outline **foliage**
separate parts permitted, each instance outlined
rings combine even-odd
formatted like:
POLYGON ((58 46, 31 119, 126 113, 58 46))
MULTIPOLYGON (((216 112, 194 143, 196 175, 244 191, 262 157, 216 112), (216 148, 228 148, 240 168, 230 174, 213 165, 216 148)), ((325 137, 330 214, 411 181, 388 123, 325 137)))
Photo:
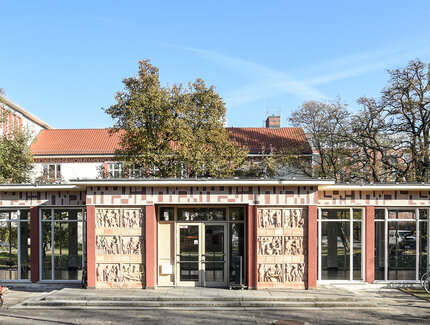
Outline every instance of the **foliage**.
POLYGON ((221 98, 215 91, 213 86, 207 87, 202 79, 198 79, 186 88, 181 84, 175 84, 171 86, 161 86, 158 68, 150 64, 149 60, 139 61, 138 76, 124 79, 125 90, 116 94, 117 103, 104 111, 114 119, 113 132, 121 132, 121 149, 116 152, 117 160, 125 162, 125 170, 134 169, 138 166, 143 166, 144 176, 167 177, 195 176, 216 177, 227 177, 232 176, 235 169, 242 164, 246 156, 245 152, 235 144, 231 143, 223 125, 225 117, 225 107, 221 98))
POLYGON ((335 102, 306 102, 297 110, 292 113, 289 120, 293 125, 302 127, 307 134, 317 158, 313 162, 312 166, 300 164, 298 160, 292 162, 309 176, 318 177, 329 177, 341 182, 346 181, 376 182, 399 181, 424 182, 429 181, 430 155, 430 67, 419 60, 410 61, 407 67, 388 71, 390 75, 389 85, 381 92, 381 98, 377 99, 363 97, 358 99, 358 103, 362 106, 361 110, 354 114, 349 111, 346 105, 341 104, 339 100, 335 102))
POLYGON ((292 125, 303 128, 314 151, 316 160, 310 163, 297 155, 293 156, 289 159, 289 163, 294 165, 301 170, 308 176, 313 177, 323 177, 332 178, 338 181, 344 181, 346 177, 345 172, 346 167, 350 164, 350 160, 344 159, 349 153, 348 143, 343 135, 342 129, 342 125, 346 124, 350 116, 347 106, 339 101, 333 102, 327 102, 309 101, 305 102, 296 110, 291 113, 289 120, 292 125))
POLYGON ((31 134, 26 131, 14 131, 11 135, 0 137, 0 183, 22 183, 29 182, 32 170, 33 170, 33 157, 29 145, 31 138, 31 134))

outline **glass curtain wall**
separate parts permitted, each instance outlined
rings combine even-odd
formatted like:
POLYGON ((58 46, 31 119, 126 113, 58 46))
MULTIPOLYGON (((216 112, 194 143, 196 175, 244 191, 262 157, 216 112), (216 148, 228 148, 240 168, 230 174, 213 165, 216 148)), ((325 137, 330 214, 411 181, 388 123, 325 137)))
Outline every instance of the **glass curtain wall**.
POLYGON ((41 209, 41 279, 44 280, 52 280, 67 281, 80 280, 82 276, 83 259, 84 249, 84 209, 41 209))
POLYGON ((30 274, 30 211, 25 209, 19 210, 0 210, 0 280, 30 280, 30 274))
POLYGON ((396 281, 418 281, 420 273, 425 273, 428 262, 428 241, 429 217, 428 209, 403 209, 390 208, 386 209, 375 209, 375 280, 396 281))
POLYGON ((362 271, 363 263, 363 209, 319 209, 319 280, 363 280, 363 275, 362 271))

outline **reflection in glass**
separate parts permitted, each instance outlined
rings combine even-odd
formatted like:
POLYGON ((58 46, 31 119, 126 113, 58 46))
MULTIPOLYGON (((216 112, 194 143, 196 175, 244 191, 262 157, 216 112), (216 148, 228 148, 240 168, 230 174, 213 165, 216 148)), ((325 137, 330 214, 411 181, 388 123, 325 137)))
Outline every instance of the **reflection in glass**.
POLYGON ((244 219, 244 208, 242 207, 231 207, 230 210, 230 220, 235 221, 243 221, 244 219))
POLYGON ((237 256, 242 256, 242 264, 243 262, 242 273, 243 278, 244 280, 245 268, 245 240, 244 242, 245 236, 245 228, 243 223, 232 223, 229 225, 230 229, 230 281, 234 283, 235 279, 234 258, 237 256))
POLYGON ((205 282, 223 282, 224 280, 225 252, 224 243, 224 225, 205 225, 205 282))
POLYGON ((54 279, 59 280, 77 280, 81 278, 82 262, 82 224, 75 222, 54 222, 54 279))
POLYGON ((419 242, 420 247, 419 264, 419 273, 420 277, 423 273, 428 272, 427 267, 430 262, 430 260, 428 260, 428 248, 429 250, 428 243, 428 222, 426 221, 421 221, 419 224, 420 237, 419 242))
POLYGON ((0 279, 11 280, 18 280, 18 222, 0 221, 0 279))
POLYGON ((30 256, 30 222, 21 222, 20 225, 20 263, 21 275, 21 279, 30 279, 30 267, 31 263, 30 256))
POLYGON ((426 209, 420 209, 419 212, 419 219, 422 219, 427 220, 429 218, 428 215, 428 210, 426 209))
POLYGON ((416 223, 413 221, 390 221, 388 224, 388 280, 416 280, 416 223))
POLYGON ((187 221, 217 221, 226 220, 226 208, 178 208, 178 220, 187 221))
POLYGON ((159 211, 160 211, 159 220, 162 221, 173 221, 174 219, 174 208, 172 207, 161 207, 159 211))
POLYGON ((55 219, 50 218, 51 214, 51 210, 42 211, 42 245, 41 249, 42 253, 42 280, 79 280, 82 276, 82 264, 84 237, 84 231, 83 214, 82 210, 72 209, 65 210, 55 209, 53 214, 55 219))
POLYGON ((361 222, 353 222, 353 280, 361 280, 362 278, 362 272, 361 274, 362 266, 362 231, 361 222))
POLYGON ((388 218, 391 219, 415 219, 415 210, 389 210, 388 213, 388 218))
POLYGON ((350 222, 345 221, 345 222, 340 221, 338 222, 322 222, 321 227, 321 236, 322 240, 321 247, 321 271, 322 280, 350 280, 350 233, 349 228, 350 222))
POLYGON ((51 280, 52 278, 52 258, 51 235, 52 234, 51 227, 51 222, 43 222, 41 223, 42 227, 42 248, 41 246, 42 254, 42 280, 51 280))
MULTIPOLYGON (((375 222, 375 254, 374 258, 375 276, 375 280, 385 280, 384 272, 385 266, 385 222, 375 222)), ((383 209, 378 211, 384 211, 383 209)))
POLYGON ((322 212, 321 217, 322 215, 322 219, 350 219, 350 209, 323 209, 322 212))
POLYGON ((180 268, 179 272, 180 276, 180 281, 199 281, 199 225, 185 225, 180 227, 179 231, 180 237, 179 249, 180 255, 180 268))
POLYGON ((384 220, 385 218, 385 210, 383 209, 375 209, 374 219, 377 220, 384 220))

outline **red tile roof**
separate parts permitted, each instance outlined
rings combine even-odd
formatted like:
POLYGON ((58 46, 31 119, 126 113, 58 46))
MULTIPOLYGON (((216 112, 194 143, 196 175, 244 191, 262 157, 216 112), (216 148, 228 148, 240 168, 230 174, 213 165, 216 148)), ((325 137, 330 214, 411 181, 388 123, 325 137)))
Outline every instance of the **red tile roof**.
MULTIPOLYGON (((116 133, 111 135, 108 129, 50 129, 41 131, 31 146, 31 150, 35 156, 46 155, 79 155, 112 154, 119 146, 120 134, 116 133)), ((251 153, 261 153, 264 147, 266 153, 272 147, 278 150, 284 148, 298 147, 303 147, 302 153, 310 153, 311 151, 302 128, 279 128, 275 129, 263 128, 226 128, 230 135, 231 139, 240 145, 248 148, 251 153)))
POLYGON ((264 151, 269 152, 271 148, 278 150, 293 148, 301 149, 301 153, 307 154, 312 152, 305 134, 302 128, 291 127, 275 128, 266 128, 262 127, 258 128, 253 127, 237 128, 226 128, 230 133, 230 138, 240 145, 249 149, 250 153, 260 153, 264 151))
POLYGON ((41 130, 31 147, 33 155, 66 155, 105 154, 113 154, 115 149, 119 148, 119 143, 120 137, 119 133, 109 134, 109 129, 51 129, 49 130, 41 130))

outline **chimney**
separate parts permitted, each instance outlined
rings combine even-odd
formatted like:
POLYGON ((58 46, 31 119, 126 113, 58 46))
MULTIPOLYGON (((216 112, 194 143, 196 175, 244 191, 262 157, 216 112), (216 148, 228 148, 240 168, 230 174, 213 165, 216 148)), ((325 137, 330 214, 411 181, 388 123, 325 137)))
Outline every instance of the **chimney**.
POLYGON ((272 116, 268 116, 268 118, 266 120, 266 128, 280 128, 280 116, 278 115, 270 115, 272 116))

